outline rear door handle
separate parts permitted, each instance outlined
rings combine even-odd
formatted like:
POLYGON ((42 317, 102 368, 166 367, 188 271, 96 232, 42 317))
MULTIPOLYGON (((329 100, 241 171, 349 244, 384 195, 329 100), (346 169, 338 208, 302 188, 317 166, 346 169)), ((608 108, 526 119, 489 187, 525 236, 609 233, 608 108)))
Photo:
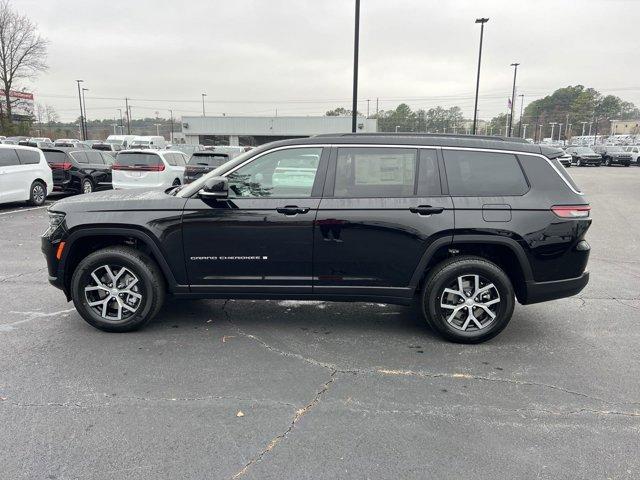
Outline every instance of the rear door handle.
POLYGON ((420 214, 418 215, 426 216, 434 214, 439 214, 444 211, 444 207, 433 207, 429 205, 420 205, 409 209, 412 213, 420 214))
POLYGON ((286 215, 292 215, 303 214, 307 213, 311 209, 304 207, 306 208, 301 208, 297 206, 293 205, 294 206, 290 205, 282 207, 276 209, 277 212, 286 215))

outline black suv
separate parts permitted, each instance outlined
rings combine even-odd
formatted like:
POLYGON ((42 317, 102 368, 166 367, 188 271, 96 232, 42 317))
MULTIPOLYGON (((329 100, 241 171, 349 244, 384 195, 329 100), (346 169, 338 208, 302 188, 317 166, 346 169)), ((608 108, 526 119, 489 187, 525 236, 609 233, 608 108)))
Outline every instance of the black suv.
POLYGON ((588 166, 586 165, 600 166, 602 162, 602 156, 591 149, 592 148, 581 146, 572 146, 565 150, 566 154, 570 155, 572 158, 571 162, 576 164, 578 166, 588 166))
POLYGON ((199 151, 192 154, 186 166, 184 174, 184 183, 186 184, 194 181, 203 175, 221 166, 229 160, 229 155, 224 153, 218 153, 210 151, 199 151))
POLYGON ((594 146, 594 151, 602 156, 603 162, 605 166, 611 166, 615 164, 624 166, 629 167, 632 161, 632 157, 630 153, 625 151, 623 147, 617 146, 594 146))
POLYGON ((55 147, 42 149, 46 159, 52 171, 55 191, 75 193, 89 193, 99 190, 112 189, 112 165, 116 159, 107 153, 93 150, 74 150, 73 148, 55 147))
POLYGON ((87 322, 102 330, 123 332, 139 328, 158 313, 166 296, 190 298, 295 299, 337 301, 368 301, 407 305, 417 300, 425 320, 446 339, 467 343, 480 342, 497 335, 510 321, 516 300, 529 304, 578 294, 588 282, 587 262, 591 248, 584 238, 591 222, 589 204, 557 159, 562 150, 502 140, 455 136, 346 134, 274 142, 246 152, 190 184, 161 191, 135 190, 94 193, 80 201, 70 197, 49 207, 50 226, 41 239, 51 284, 61 288, 87 322))

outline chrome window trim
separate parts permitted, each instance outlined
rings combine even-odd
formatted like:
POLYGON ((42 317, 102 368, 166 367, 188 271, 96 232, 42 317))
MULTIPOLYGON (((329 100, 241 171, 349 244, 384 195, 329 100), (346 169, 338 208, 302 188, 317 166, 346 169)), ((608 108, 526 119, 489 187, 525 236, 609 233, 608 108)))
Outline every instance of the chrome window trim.
POLYGON ((514 150, 508 150, 474 147, 427 145, 386 144, 361 143, 355 144, 326 144, 306 144, 283 146, 270 149, 248 159, 243 163, 224 173, 222 176, 225 177, 245 165, 266 154, 280 150, 300 148, 361 148, 365 147, 372 148, 396 148, 429 149, 456 150, 502 153, 517 155, 528 155, 542 158, 548 163, 563 182, 571 191, 579 195, 584 195, 584 193, 573 188, 569 182, 564 177, 550 159, 539 153, 514 150))

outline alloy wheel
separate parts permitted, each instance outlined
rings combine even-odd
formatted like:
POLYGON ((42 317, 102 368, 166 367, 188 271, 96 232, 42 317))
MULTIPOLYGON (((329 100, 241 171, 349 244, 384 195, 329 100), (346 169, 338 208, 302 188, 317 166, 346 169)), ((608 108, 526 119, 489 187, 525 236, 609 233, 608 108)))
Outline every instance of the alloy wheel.
POLYGON ((33 186, 32 192, 33 202, 39 205, 43 203, 45 198, 46 194, 44 187, 39 183, 38 183, 33 186))
POLYGON ((104 319, 113 323, 124 322, 137 312, 142 303, 143 297, 140 290, 138 277, 126 267, 117 265, 101 265, 90 273, 91 279, 84 289, 87 305, 96 313, 104 319))
POLYGON ((92 193, 93 189, 92 183, 88 180, 85 180, 83 183, 83 193, 87 194, 88 193, 92 193))
POLYGON ((442 314, 450 326, 460 331, 476 331, 484 329, 491 325, 497 317, 501 299, 498 291, 495 285, 480 275, 469 274, 460 276, 446 288, 445 287, 440 297, 440 306, 442 314))

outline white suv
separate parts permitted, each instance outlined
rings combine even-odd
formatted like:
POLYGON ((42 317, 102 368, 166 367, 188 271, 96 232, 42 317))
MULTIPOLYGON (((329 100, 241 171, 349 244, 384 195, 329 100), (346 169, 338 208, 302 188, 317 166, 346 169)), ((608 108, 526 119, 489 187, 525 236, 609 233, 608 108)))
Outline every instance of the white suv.
POLYGON ((625 151, 631 154, 632 158, 632 164, 639 165, 640 167, 640 146, 636 145, 632 146, 629 146, 625 147, 625 151))
POLYGON ((53 183, 52 172, 42 151, 36 148, 12 145, 0 145, 0 203, 27 201, 34 205, 39 206, 44 204, 46 196, 53 190, 53 183))
POLYGON ((115 162, 112 167, 112 184, 114 189, 151 188, 166 188, 183 184, 185 167, 188 157, 184 153, 177 151, 142 149, 121 151, 117 154, 115 162))

